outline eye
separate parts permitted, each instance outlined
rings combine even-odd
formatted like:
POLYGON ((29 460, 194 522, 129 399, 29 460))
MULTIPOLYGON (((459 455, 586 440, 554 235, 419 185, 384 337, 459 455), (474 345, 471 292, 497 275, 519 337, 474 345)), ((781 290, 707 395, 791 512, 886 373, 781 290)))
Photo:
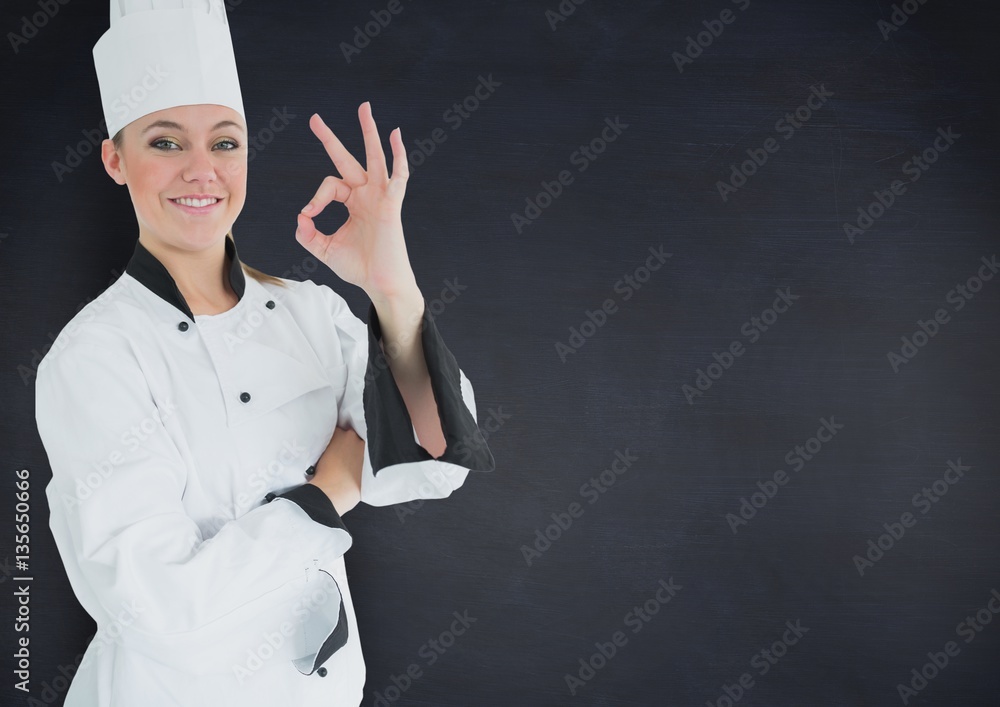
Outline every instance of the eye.
POLYGON ((227 144, 232 147, 224 148, 224 151, 232 151, 237 149, 241 146, 234 140, 226 138, 216 143, 216 148, 217 146, 227 144))
POLYGON ((171 151, 170 148, 160 146, 162 145, 172 145, 179 148, 175 142, 166 138, 161 138, 155 140, 150 143, 150 146, 162 151, 171 151))

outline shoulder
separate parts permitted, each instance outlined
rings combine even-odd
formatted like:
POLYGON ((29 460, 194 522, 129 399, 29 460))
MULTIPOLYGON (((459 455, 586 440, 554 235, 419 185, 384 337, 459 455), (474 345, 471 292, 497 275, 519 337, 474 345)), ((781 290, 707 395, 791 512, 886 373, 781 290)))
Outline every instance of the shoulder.
POLYGON ((285 302, 287 306, 299 309, 306 308, 320 309, 327 313, 336 316, 351 314, 349 307, 345 299, 328 285, 316 283, 312 280, 298 280, 279 277, 285 287, 267 281, 258 283, 276 300, 285 302))
POLYGON ((122 276, 95 298, 87 303, 64 325, 39 363, 38 368, 39 376, 44 369, 66 353, 97 349, 109 352, 128 350, 127 322, 131 319, 127 313, 139 307, 131 287, 130 278, 122 276))
POLYGON ((163 300, 126 272, 95 298, 81 307, 52 340, 38 362, 34 372, 36 396, 43 390, 50 391, 71 386, 89 390, 97 381, 108 387, 127 385, 137 389, 150 380, 151 355, 160 345, 165 327, 174 330, 182 317, 172 305, 163 300))

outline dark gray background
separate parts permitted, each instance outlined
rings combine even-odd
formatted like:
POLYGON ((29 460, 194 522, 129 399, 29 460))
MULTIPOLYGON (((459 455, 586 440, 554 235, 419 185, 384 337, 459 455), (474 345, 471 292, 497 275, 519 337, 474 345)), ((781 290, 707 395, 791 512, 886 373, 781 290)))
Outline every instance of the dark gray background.
MULTIPOLYGON (((309 256, 294 240, 295 214, 333 167, 306 122, 318 111, 357 157, 364 151, 356 107, 370 99, 383 139, 398 125, 409 150, 439 127, 448 138, 412 172, 403 212, 409 252, 424 295, 433 300, 450 278, 467 287, 436 321, 476 389, 481 424, 494 409, 509 417, 489 438, 498 469, 471 477, 457 493, 402 517, 392 508, 359 508, 346 516, 356 541, 347 559, 367 664, 366 706, 413 662, 424 672, 393 705, 705 705, 749 672, 755 681, 738 705, 902 705, 896 687, 952 639, 961 650, 909 705, 997 705, 1000 618, 966 644, 955 628, 1000 590, 996 405, 1000 279, 987 282, 959 312, 945 298, 997 252, 997 73, 994 4, 929 0, 885 40, 877 26, 894 12, 890 2, 751 2, 745 12, 729 1, 584 3, 553 31, 544 13, 552 3, 410 3, 349 63, 339 46, 387 3, 243 2, 228 10, 251 134, 261 130, 276 108, 296 117, 252 158, 247 205, 234 230, 244 261, 280 275, 309 256), (948 126, 961 137, 852 245, 842 229, 921 152, 948 126), (918 521, 862 578, 851 559, 909 510, 918 521), (790 481, 735 536, 725 518, 780 468, 790 481), (781 149, 726 202, 715 184, 770 137, 781 149), (572 697, 564 679, 619 629, 629 642, 572 697), (728 7, 736 19, 680 74, 671 55, 728 7), (565 168, 575 181, 520 234, 510 218, 565 168), (896 373, 886 357, 941 307, 952 318, 896 373), (529 568, 520 550, 574 501, 585 511, 529 568), (691 405, 681 391, 736 339, 746 352, 691 405), (788 469, 784 456, 832 416, 845 427, 799 471, 788 469), (555 350, 608 297, 619 308, 564 364, 555 350), (613 287, 660 245, 673 256, 627 302, 613 287), (669 579, 683 588, 636 634, 625 623, 627 613, 669 579), (582 173, 570 155, 616 117, 629 127, 582 173), (796 619, 809 630, 764 676, 750 662, 796 619), (958 459, 971 469, 924 515, 910 501, 958 459), (753 345, 740 327, 770 306, 779 287, 800 297, 753 345), (626 449, 639 459, 592 505, 579 490, 626 449), (821 84, 833 94, 788 141, 774 127, 821 84), (455 610, 477 620, 432 666, 419 652, 425 642, 449 628, 455 610), (501 84, 456 130, 442 115, 488 75, 501 84)), ((3 302, 2 372, 4 473, 0 557, 13 555, 13 469, 28 467, 32 478, 32 694, 44 704, 42 689, 82 652, 95 626, 74 598, 47 528, 47 461, 34 425, 32 361, 77 310, 117 277, 133 250, 137 228, 128 194, 108 177, 94 151, 67 175, 53 169, 103 118, 90 49, 108 26, 107 2, 70 1, 24 46, 1 45, 4 142, 0 255, 3 302)), ((12 687, 13 605, 10 575, 2 573, 3 703, 28 704, 12 687)), ((0 31, 16 33, 37 2, 11 0, 0 15, 0 31)), ((363 318, 365 295, 324 269, 311 276, 341 292, 363 318)), ((347 212, 333 205, 318 223, 332 232, 347 212)))

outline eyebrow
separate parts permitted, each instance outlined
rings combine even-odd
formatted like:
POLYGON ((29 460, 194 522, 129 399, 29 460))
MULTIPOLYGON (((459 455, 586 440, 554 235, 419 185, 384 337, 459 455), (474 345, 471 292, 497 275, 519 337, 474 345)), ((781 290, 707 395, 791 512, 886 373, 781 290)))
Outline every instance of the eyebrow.
MULTIPOLYGON (((168 128, 186 132, 185 128, 178 123, 166 120, 159 120, 152 123, 143 130, 141 135, 144 135, 151 130, 155 128, 168 128)), ((213 132, 221 128, 231 126, 243 131, 242 126, 235 122, 230 120, 223 120, 212 127, 210 131, 213 132)))

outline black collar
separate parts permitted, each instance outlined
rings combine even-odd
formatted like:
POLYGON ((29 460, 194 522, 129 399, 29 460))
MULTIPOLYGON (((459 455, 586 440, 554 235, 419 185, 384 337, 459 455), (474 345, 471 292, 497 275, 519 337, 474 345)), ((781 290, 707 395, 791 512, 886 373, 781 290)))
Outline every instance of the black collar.
MULTIPOLYGON (((162 263, 137 240, 133 255, 126 267, 125 271, 151 291, 181 311, 194 323, 194 316, 172 277, 162 263)), ((245 278, 233 239, 227 235, 225 242, 225 252, 230 259, 229 278, 231 287, 241 300, 245 290, 245 278)))

